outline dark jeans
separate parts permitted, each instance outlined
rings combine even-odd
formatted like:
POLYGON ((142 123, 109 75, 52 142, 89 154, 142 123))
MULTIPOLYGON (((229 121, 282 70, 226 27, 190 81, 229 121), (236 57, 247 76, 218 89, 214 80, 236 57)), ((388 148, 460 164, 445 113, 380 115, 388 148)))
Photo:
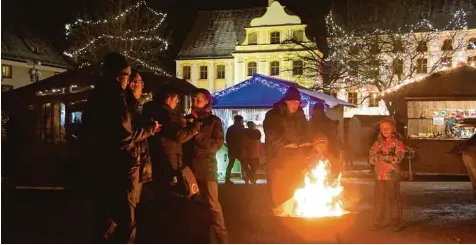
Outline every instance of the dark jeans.
MULTIPOLYGON (((228 180, 230 179, 231 175, 231 171, 234 166, 235 160, 240 160, 242 169, 242 173, 244 173, 244 176, 248 176, 249 171, 249 167, 245 164, 243 160, 238 159, 236 156, 230 155, 229 156, 229 162, 227 166, 225 179, 228 180)), ((245 177, 245 181, 247 179, 248 177, 245 177)))
MULTIPOLYGON (((207 200, 209 210, 211 213, 211 227, 210 231, 211 239, 215 239, 216 242, 221 244, 228 243, 228 233, 226 228, 223 214, 222 210, 221 205, 218 199, 218 183, 214 181, 198 180, 197 179, 199 187, 201 196, 207 200)), ((213 241, 210 242, 213 243, 213 241)))
POLYGON ((136 235, 136 208, 139 201, 142 187, 142 185, 139 181, 139 168, 132 168, 129 173, 129 179, 130 183, 126 186, 115 186, 107 183, 107 188, 97 188, 100 190, 97 194, 96 198, 96 227, 98 234, 98 243, 134 243, 136 235))
POLYGON ((396 180, 376 180, 375 183, 373 221, 375 225, 383 225, 387 217, 388 212, 390 212, 389 219, 389 224, 399 224, 402 220, 402 208, 400 200, 400 181, 396 180))

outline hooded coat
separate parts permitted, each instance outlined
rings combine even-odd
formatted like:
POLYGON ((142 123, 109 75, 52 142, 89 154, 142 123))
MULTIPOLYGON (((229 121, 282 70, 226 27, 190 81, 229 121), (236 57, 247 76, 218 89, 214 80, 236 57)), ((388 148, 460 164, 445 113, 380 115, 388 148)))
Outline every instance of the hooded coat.
POLYGON ((298 145, 309 142, 307 131, 308 123, 305 117, 304 111, 300 108, 293 114, 291 114, 285 102, 282 100, 273 105, 273 109, 267 112, 263 125, 265 136, 265 145, 268 176, 268 185, 273 203, 277 207, 292 197, 296 188, 300 185, 303 180, 302 169, 306 167, 306 162, 305 157, 310 149, 298 148, 285 148, 286 145, 293 143, 298 145))

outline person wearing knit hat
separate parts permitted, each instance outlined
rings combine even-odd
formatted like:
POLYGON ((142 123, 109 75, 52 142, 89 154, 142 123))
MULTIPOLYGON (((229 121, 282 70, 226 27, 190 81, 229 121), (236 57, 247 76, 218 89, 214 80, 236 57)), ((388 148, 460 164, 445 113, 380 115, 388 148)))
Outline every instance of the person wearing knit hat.
POLYGON ((292 86, 290 87, 289 87, 285 95, 282 99, 286 104, 291 114, 295 113, 300 107, 301 101, 301 97, 300 93, 296 87, 292 86))
POLYGON ((284 203, 293 197, 295 189, 298 188, 304 178, 301 170, 307 166, 305 159, 307 151, 311 146, 307 131, 308 127, 308 123, 303 110, 300 106, 301 102, 301 95, 297 87, 291 86, 280 100, 274 104, 272 109, 267 112, 263 123, 263 127, 265 135, 265 150, 267 165, 267 182, 273 205, 273 212, 279 213, 284 206, 284 203))
POLYGON ((205 89, 198 89, 192 96, 192 114, 187 116, 188 124, 198 122, 201 124, 198 134, 191 140, 184 144, 184 160, 185 164, 191 167, 197 179, 200 195, 205 203, 207 203, 209 210, 212 215, 212 223, 210 229, 211 234, 213 234, 218 243, 228 243, 228 235, 221 206, 218 197, 218 189, 217 168, 216 153, 220 150, 224 143, 225 136, 221 119, 212 114, 211 108, 213 103, 213 99, 209 91, 205 89))
POLYGON ((399 231, 403 229, 402 210, 399 194, 400 190, 400 163, 403 159, 405 152, 405 148, 403 143, 396 131, 396 121, 391 117, 386 117, 380 123, 380 132, 377 140, 372 146, 369 152, 369 163, 374 166, 376 179, 375 182, 373 225, 370 230, 378 230, 386 226, 386 219, 389 219, 388 224, 394 228, 394 231, 399 231), (391 216, 387 217, 385 210, 391 210, 391 216))

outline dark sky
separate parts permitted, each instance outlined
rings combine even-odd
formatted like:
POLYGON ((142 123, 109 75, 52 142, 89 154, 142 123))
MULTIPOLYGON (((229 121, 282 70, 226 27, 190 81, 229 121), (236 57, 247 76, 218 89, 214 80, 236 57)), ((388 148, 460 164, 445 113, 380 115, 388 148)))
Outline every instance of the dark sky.
MULTIPOLYGON (((65 49, 64 24, 75 20, 77 16, 82 15, 86 9, 91 9, 99 2, 108 0, 44 0, 40 1, 24 0, 2 0, 2 26, 14 25, 17 28, 23 25, 28 29, 33 31, 38 35, 49 40, 60 49, 65 49)), ((171 33, 174 44, 170 49, 169 57, 171 61, 167 66, 173 66, 173 60, 180 49, 183 42, 195 18, 197 11, 202 10, 237 9, 267 6, 269 0, 160 0, 148 0, 149 4, 157 9, 168 13, 168 28, 171 33)), ((319 15, 321 11, 331 0, 280 0, 280 3, 288 7, 302 18, 305 23, 310 25, 319 26, 319 15)))

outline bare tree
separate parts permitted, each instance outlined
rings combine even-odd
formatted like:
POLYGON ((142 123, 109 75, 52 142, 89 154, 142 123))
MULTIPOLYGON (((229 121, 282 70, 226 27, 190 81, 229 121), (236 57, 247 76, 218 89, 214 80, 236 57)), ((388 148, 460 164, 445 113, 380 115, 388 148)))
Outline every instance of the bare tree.
POLYGON ((167 74, 161 67, 161 61, 169 44, 168 37, 164 33, 165 22, 166 14, 157 11, 148 6, 145 1, 129 0, 111 0, 105 4, 102 11, 98 10, 94 18, 86 15, 73 23, 66 25, 67 38, 71 45, 65 54, 73 58, 80 64, 97 64, 103 58, 105 54, 111 51, 120 52, 127 56, 134 66, 160 74, 167 74))
MULTIPOLYGON (((465 13, 461 11, 454 12, 451 18, 445 20, 445 24, 440 27, 432 24, 423 13, 427 10, 426 6, 411 1, 399 0, 385 2, 385 6, 365 11, 354 11, 346 16, 346 21, 340 21, 332 12, 325 18, 329 35, 328 40, 329 54, 327 58, 314 55, 315 51, 310 46, 291 38, 288 43, 299 45, 309 51, 300 57, 307 62, 306 68, 311 70, 305 74, 326 78, 329 82, 318 84, 315 89, 327 90, 340 89, 350 90, 365 87, 367 91, 383 92, 398 85, 403 81, 414 78, 422 74, 432 73, 439 70, 443 66, 452 66, 455 61, 454 55, 465 48, 466 42, 466 28, 465 13)), ((390 113, 394 112, 391 105, 386 101, 384 101, 390 113)), ((364 102, 370 94, 366 93, 357 104, 364 102)))

